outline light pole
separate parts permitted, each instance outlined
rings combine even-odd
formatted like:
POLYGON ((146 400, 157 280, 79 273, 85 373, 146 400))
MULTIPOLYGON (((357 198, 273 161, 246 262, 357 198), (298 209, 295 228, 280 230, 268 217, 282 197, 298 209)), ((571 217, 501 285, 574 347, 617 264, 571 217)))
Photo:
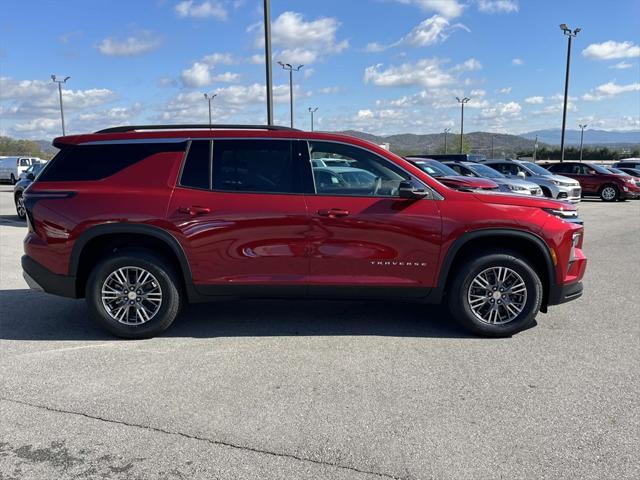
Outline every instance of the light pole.
POLYGON ((444 153, 446 156, 447 152, 447 136, 451 129, 452 128, 445 128, 444 131, 444 153))
POLYGON ((536 135, 535 140, 533 158, 533 162, 535 163, 537 159, 538 141, 538 135, 536 135))
POLYGON ((270 9, 270 0, 264 0, 264 23, 265 45, 265 56, 266 78, 267 115, 267 125, 273 125, 273 95, 272 72, 271 32, 270 9))
POLYGON ((319 107, 314 107, 316 108, 309 107, 308 110, 310 112, 311 122, 311 132, 315 131, 314 130, 314 113, 318 111, 319 107))
POLYGON ((494 139, 495 135, 492 134, 491 137, 491 157, 492 159, 495 158, 494 155, 494 139))
POLYGON ((70 76, 66 76, 63 80, 58 80, 57 75, 51 74, 51 78, 53 82, 58 84, 59 95, 60 111, 61 113, 62 131, 63 136, 65 136, 65 124, 63 107, 62 90, 62 84, 66 84, 66 81, 70 79, 70 76))
POLYGON ((294 125, 293 94, 293 71, 298 71, 305 65, 293 65, 288 63, 284 63, 279 61, 278 63, 284 70, 289 72, 290 97, 290 125, 292 129, 294 125))
POLYGON ((577 28, 572 31, 565 23, 560 24, 560 29, 563 31, 564 35, 568 37, 568 44, 567 55, 566 70, 564 94, 563 117, 561 135, 561 157, 560 161, 563 162, 565 150, 564 145, 565 138, 566 118, 568 98, 568 89, 570 69, 570 63, 572 40, 581 30, 581 28, 577 28))
POLYGON ((461 117, 460 138, 460 152, 458 153, 462 154, 463 152, 463 142, 464 122, 464 106, 468 101, 469 103, 470 99, 466 97, 461 98, 457 97, 456 96, 457 101, 461 104, 461 117))
POLYGON ((588 125, 586 124, 579 124, 579 128, 581 129, 581 133, 580 150, 580 162, 582 162, 583 158, 583 140, 585 127, 586 129, 588 125))
POLYGON ((212 125, 212 116, 211 103, 213 99, 218 95, 216 94, 210 94, 204 93, 204 98, 207 99, 208 103, 209 124, 210 128, 212 125))

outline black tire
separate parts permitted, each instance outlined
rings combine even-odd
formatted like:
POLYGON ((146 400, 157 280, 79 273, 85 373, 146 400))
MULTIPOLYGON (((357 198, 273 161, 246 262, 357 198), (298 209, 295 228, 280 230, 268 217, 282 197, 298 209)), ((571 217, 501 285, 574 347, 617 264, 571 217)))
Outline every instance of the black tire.
POLYGON ((146 250, 126 249, 114 253, 98 262, 90 274, 86 284, 86 300, 91 316, 102 328, 119 337, 129 339, 140 339, 154 337, 168 328, 177 316, 181 308, 182 302, 182 292, 178 275, 165 260, 146 250), (150 273, 156 278, 162 293, 162 301, 159 308, 153 317, 144 323, 134 325, 122 323, 110 316, 102 301, 102 286, 111 273, 122 267, 135 267, 144 269, 150 273))
POLYGON ((10 176, 10 181, 11 185, 15 185, 17 182, 17 181, 13 173, 10 176))
POLYGON ((606 184, 600 189, 599 194, 602 201, 609 202, 613 202, 617 201, 620 197, 620 193, 618 187, 610 184, 606 184))
POLYGON ((494 337, 507 337, 526 329, 533 325, 542 303, 543 293, 543 286, 539 276, 533 268, 515 252, 505 251, 487 251, 474 258, 467 259, 455 273, 452 279, 448 293, 448 302, 450 310, 457 322, 470 331, 481 336, 494 337), (517 273, 525 283, 527 296, 522 309, 510 322, 501 324, 487 323, 482 320, 472 311, 467 295, 472 281, 478 274, 491 267, 507 267, 517 273))
POLYGON ((549 198, 554 198, 549 188, 542 186, 541 189, 543 193, 543 196, 549 198))
POLYGON ((24 209, 24 205, 22 202, 22 196, 23 198, 22 192, 17 192, 14 199, 15 201, 16 211, 17 215, 21 220, 25 220, 26 218, 26 210, 24 209))

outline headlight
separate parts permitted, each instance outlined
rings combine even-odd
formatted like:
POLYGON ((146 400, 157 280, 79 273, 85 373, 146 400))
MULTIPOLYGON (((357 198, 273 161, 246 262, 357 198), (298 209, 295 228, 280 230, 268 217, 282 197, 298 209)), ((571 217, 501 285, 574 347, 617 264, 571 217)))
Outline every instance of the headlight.
POLYGON ((582 223, 579 218, 577 210, 568 210, 548 208, 543 208, 543 210, 566 221, 574 223, 582 223))
POLYGON ((528 188, 520 185, 512 185, 510 184, 506 186, 513 191, 528 191, 528 188))
POLYGON ((562 185, 562 182, 561 182, 557 180, 551 180, 551 181, 554 185, 558 186, 562 185))

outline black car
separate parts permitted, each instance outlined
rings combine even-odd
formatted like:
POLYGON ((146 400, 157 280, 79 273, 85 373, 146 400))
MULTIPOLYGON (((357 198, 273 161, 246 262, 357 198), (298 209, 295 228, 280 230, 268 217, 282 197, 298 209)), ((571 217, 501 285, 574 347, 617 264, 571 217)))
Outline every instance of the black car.
POLYGON ((621 166, 615 168, 627 174, 637 178, 640 177, 640 163, 637 168, 619 167, 621 166))
POLYGON ((46 165, 43 163, 38 163, 31 166, 23 173, 27 174, 14 185, 14 200, 18 217, 23 220, 26 218, 26 213, 23 200, 23 192, 33 181, 46 165))

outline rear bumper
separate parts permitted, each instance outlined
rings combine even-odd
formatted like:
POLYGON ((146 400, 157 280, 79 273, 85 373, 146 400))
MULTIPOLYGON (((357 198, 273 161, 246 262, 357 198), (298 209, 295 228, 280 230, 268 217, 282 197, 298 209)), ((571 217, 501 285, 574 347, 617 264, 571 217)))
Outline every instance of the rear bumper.
POLYGON ((580 281, 564 285, 554 285, 550 290, 547 305, 556 305, 568 302, 580 298, 583 292, 583 286, 581 281, 580 281))
POLYGON ((59 275, 52 272, 25 254, 21 260, 23 272, 23 277, 31 289, 42 291, 52 294, 70 298, 78 298, 76 287, 76 278, 72 276, 59 275))

